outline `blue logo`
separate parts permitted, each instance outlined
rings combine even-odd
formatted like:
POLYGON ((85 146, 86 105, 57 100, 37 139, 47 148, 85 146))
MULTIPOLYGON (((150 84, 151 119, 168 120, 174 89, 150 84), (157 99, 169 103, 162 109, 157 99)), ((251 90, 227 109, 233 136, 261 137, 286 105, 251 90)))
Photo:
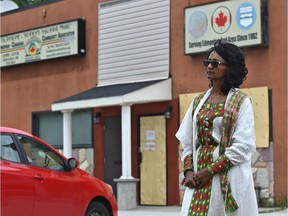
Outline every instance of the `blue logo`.
POLYGON ((237 10, 237 22, 240 28, 244 30, 246 30, 252 27, 256 20, 256 10, 254 6, 250 3, 243 3, 237 10))

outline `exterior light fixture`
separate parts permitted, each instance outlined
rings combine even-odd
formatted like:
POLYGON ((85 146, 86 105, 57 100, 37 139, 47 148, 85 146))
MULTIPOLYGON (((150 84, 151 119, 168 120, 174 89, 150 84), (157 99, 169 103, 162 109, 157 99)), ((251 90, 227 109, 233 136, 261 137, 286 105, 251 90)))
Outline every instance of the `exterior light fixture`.
POLYGON ((101 121, 101 112, 96 112, 93 117, 93 123, 95 124, 99 124, 101 121))
POLYGON ((168 106, 166 109, 166 111, 164 113, 164 118, 166 119, 170 119, 171 117, 171 113, 173 109, 172 106, 168 106))

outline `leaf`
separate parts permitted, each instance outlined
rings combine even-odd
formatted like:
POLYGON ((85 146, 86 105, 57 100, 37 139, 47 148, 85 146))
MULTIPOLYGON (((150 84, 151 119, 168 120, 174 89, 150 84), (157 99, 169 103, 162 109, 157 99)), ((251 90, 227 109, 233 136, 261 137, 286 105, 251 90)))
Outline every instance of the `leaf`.
POLYGON ((224 14, 221 10, 220 13, 219 12, 218 17, 216 17, 215 21, 219 28, 220 27, 224 27, 227 21, 227 16, 224 16, 224 14))

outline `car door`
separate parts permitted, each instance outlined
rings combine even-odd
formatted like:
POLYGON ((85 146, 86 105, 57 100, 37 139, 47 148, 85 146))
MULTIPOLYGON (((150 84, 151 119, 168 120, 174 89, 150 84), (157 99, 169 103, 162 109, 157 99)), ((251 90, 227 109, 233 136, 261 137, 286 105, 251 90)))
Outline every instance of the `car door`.
POLYGON ((82 201, 81 182, 77 179, 80 179, 76 171, 55 171, 43 168, 40 168, 31 166, 31 170, 33 174, 34 178, 35 186, 35 198, 34 215, 49 216, 53 215, 54 216, 73 215, 77 216, 81 215, 82 205, 83 205, 82 201))
POLYGON ((0 163, 1 179, 1 211, 2 215, 8 216, 23 215, 32 215, 33 211, 34 199, 34 184, 29 167, 25 164, 21 164, 22 160, 20 154, 19 149, 14 142, 12 138, 9 134, 1 134, 1 159, 0 163))
POLYGON ((52 149, 41 142, 37 140, 30 138, 18 136, 18 138, 27 156, 27 160, 29 164, 28 166, 32 174, 35 187, 34 215, 37 216, 54 216, 73 215, 77 216, 81 215, 82 205, 82 181, 77 170, 69 171, 65 171, 64 159, 52 149), (31 148, 29 151, 26 144, 29 143, 31 148), (29 161, 28 159, 29 154, 29 161))

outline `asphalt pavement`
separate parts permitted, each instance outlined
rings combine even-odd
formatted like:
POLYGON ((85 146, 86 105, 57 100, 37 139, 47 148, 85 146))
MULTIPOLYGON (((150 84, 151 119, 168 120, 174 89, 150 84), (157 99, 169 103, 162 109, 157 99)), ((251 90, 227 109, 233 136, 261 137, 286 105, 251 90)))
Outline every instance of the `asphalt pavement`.
MULTIPOLYGON (((179 216, 180 214, 180 208, 182 207, 176 206, 137 206, 137 208, 129 210, 119 210, 118 212, 118 216, 179 216)), ((288 216, 288 212, 286 207, 286 209, 276 208, 260 208, 259 211, 261 216, 288 216)))

